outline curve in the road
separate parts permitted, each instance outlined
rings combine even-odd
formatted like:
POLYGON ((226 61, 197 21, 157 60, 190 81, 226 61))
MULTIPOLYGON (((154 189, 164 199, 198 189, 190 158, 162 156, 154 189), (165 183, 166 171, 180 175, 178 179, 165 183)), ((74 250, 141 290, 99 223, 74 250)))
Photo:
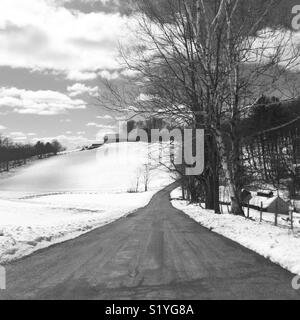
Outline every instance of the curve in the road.
POLYGON ((125 218, 71 241, 46 249, 24 259, 7 266, 7 290, 0 292, 0 299, 194 299, 300 299, 300 294, 292 289, 291 284, 293 275, 251 251, 202 227, 181 212, 172 207, 169 200, 170 191, 175 186, 171 186, 155 195, 150 204, 125 218))

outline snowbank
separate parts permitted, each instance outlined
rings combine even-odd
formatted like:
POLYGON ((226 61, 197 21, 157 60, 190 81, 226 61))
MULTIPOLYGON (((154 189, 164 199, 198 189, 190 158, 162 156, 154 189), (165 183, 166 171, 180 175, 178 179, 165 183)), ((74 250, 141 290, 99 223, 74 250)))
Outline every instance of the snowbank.
POLYGON ((42 248, 61 242, 75 238, 94 229, 112 222, 139 208, 147 205, 155 192, 147 192, 149 193, 131 194, 66 194, 37 198, 36 203, 33 202, 0 200, 0 219, 1 223, 0 230, 0 262, 3 263, 20 258, 42 248))
POLYGON ((1 179, 0 186, 0 263, 5 263, 22 257, 42 248, 71 239, 125 216, 139 208, 146 206, 157 191, 173 182, 169 171, 163 166, 159 166, 155 159, 149 156, 158 148, 154 145, 150 147, 146 144, 140 143, 122 143, 109 145, 96 150, 72 153, 38 162, 21 170, 15 175, 6 179, 1 179), (148 184, 148 192, 144 192, 146 180, 148 184))
MULTIPOLYGON (((186 201, 178 200, 173 200, 172 203, 174 207, 184 212, 193 219, 205 227, 232 240, 237 242, 246 247, 269 259, 273 262, 278 264, 295 274, 300 274, 300 234, 294 233, 289 228, 284 228, 276 227, 267 222, 260 223, 257 221, 248 220, 242 217, 233 216, 229 214, 217 215, 196 205, 189 205, 186 201)), ((181 195, 180 188, 171 193, 171 199, 179 199, 181 195)))

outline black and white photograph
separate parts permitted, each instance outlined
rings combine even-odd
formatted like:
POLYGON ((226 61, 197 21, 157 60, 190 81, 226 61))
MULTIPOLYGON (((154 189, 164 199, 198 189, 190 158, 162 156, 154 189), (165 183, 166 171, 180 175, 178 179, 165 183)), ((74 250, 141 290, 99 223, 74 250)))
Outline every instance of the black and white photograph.
POLYGON ((262 300, 300 300, 300 2, 296 0, 0 0, 0 301, 57 301, 99 301, 103 309, 98 313, 108 319, 160 318, 166 316, 199 316, 197 301, 262 300))

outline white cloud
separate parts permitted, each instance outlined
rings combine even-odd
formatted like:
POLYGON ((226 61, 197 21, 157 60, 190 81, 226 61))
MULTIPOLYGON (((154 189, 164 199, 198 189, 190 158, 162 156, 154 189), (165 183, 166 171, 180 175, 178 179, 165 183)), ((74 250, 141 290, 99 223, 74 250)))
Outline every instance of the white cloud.
MULTIPOLYGON (((300 68, 299 63, 298 49, 300 41, 300 33, 298 32, 289 31, 278 29, 265 28, 259 32, 257 37, 253 38, 249 41, 250 45, 250 49, 245 57, 246 63, 254 63, 252 64, 261 63, 259 64, 269 62, 278 56, 278 60, 277 63, 282 67, 291 70, 299 71, 300 68), (280 52, 277 51, 280 47, 280 52)), ((246 45, 249 46, 248 41, 246 45)))
POLYGON ((81 109, 85 109, 86 103, 82 100, 76 99, 72 99, 66 95, 57 91, 45 90, 34 91, 14 88, 15 87, 10 88, 2 87, 0 90, 0 108, 3 107, 12 108, 14 112, 22 114, 50 115, 54 115, 66 113, 68 110, 81 109))
POLYGON ((87 123, 86 126, 89 127, 97 127, 97 124, 93 122, 89 122, 91 123, 87 123))
MULTIPOLYGON (((77 0, 77 3, 78 2, 92 4, 96 4, 94 3, 100 2, 104 4, 108 4, 109 2, 113 2, 115 3, 119 1, 120 0, 77 0)), ((59 3, 59 2, 64 3, 71 3, 76 1, 76 0, 54 0, 59 3)))
POLYGON ((99 89, 97 86, 93 87, 87 86, 85 84, 79 83, 77 83, 73 85, 68 87, 67 89, 70 94, 68 94, 72 97, 75 97, 86 94, 93 96, 97 96, 99 89))
MULTIPOLYGON (((53 70, 63 72, 71 79, 76 81, 96 79, 98 70, 109 69, 114 69, 119 67, 116 57, 118 56, 118 42, 129 43, 130 33, 127 27, 130 19, 117 13, 111 14, 100 12, 85 13, 71 10, 59 5, 53 0, 0 0, 0 66, 20 67, 37 70, 53 70)), ((108 77, 110 72, 105 72, 101 74, 108 77)), ((112 72, 113 77, 117 76, 112 72)))
POLYGON ((9 132, 9 137, 14 141, 22 141, 22 142, 26 140, 27 140, 27 138, 26 134, 25 134, 22 132, 11 132, 10 134, 9 132))
POLYGON ((7 135, 14 141, 19 142, 26 142, 26 139, 28 143, 30 140, 31 139, 36 136, 36 133, 26 133, 19 131, 21 132, 11 132, 7 135))
POLYGON ((97 125, 97 128, 104 129, 115 129, 116 127, 117 126, 107 125, 97 125))
POLYGON ((118 121, 126 121, 126 117, 125 116, 122 116, 114 118, 118 121))
POLYGON ((131 77, 135 77, 140 74, 139 73, 139 72, 134 70, 126 69, 122 71, 121 73, 124 77, 133 78, 131 77))
POLYGON ((119 73, 116 71, 112 71, 112 72, 107 70, 103 70, 98 73, 100 77, 104 78, 102 79, 110 80, 114 80, 118 78, 119 77, 119 73))
POLYGON ((81 71, 72 70, 67 73, 67 79, 74 81, 88 81, 95 80, 98 76, 98 74, 94 72, 83 71, 81 71))
POLYGON ((18 136, 24 136, 24 133, 22 132, 11 132, 10 135, 11 136, 17 137, 18 136))
POLYGON ((99 124, 92 122, 88 123, 85 125, 88 127, 93 127, 103 129, 115 129, 116 127, 111 125, 107 125, 99 124))
POLYGON ((19 141, 23 142, 27 140, 27 137, 25 136, 21 136, 19 137, 14 137, 13 140, 15 141, 19 141))
POLYGON ((106 120, 112 120, 113 118, 113 117, 109 115, 104 115, 106 116, 97 116, 97 119, 106 120))
POLYGON ((7 129, 5 126, 1 125, 0 126, 0 130, 4 130, 7 129))
POLYGON ((70 119, 61 119, 60 122, 63 123, 70 123, 73 121, 70 119))

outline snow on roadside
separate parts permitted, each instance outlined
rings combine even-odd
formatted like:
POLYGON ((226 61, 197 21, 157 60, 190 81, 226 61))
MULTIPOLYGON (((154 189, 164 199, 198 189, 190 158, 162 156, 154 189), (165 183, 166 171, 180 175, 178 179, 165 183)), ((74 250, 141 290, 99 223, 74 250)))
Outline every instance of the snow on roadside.
POLYGON ((115 221, 148 204, 155 193, 174 181, 166 168, 153 162, 151 156, 151 168, 147 174, 148 192, 144 192, 145 165, 149 166, 149 152, 156 152, 157 146, 140 143, 122 143, 107 145, 97 150, 71 153, 58 157, 47 159, 24 168, 15 175, 1 180, 0 187, 0 263, 7 263, 32 253, 40 249, 75 238, 94 229, 115 221))
POLYGON ((0 230, 0 262, 5 263, 15 260, 51 245, 75 238, 94 229, 110 223, 123 217, 137 209, 146 206, 152 198, 154 192, 131 194, 79 194, 52 196, 47 197, 40 203, 22 201, 16 202, 17 201, 0 200, 0 219, 1 223, 0 230))
POLYGON ((275 263, 280 265, 284 268, 295 274, 300 274, 300 237, 293 233, 288 229, 277 227, 268 223, 260 223, 256 221, 248 220, 242 217, 234 216, 229 214, 217 215, 196 205, 189 204, 185 201, 180 200, 181 192, 180 187, 172 192, 171 196, 172 200, 172 205, 176 208, 182 211, 197 222, 214 232, 224 236, 254 251, 275 263))

